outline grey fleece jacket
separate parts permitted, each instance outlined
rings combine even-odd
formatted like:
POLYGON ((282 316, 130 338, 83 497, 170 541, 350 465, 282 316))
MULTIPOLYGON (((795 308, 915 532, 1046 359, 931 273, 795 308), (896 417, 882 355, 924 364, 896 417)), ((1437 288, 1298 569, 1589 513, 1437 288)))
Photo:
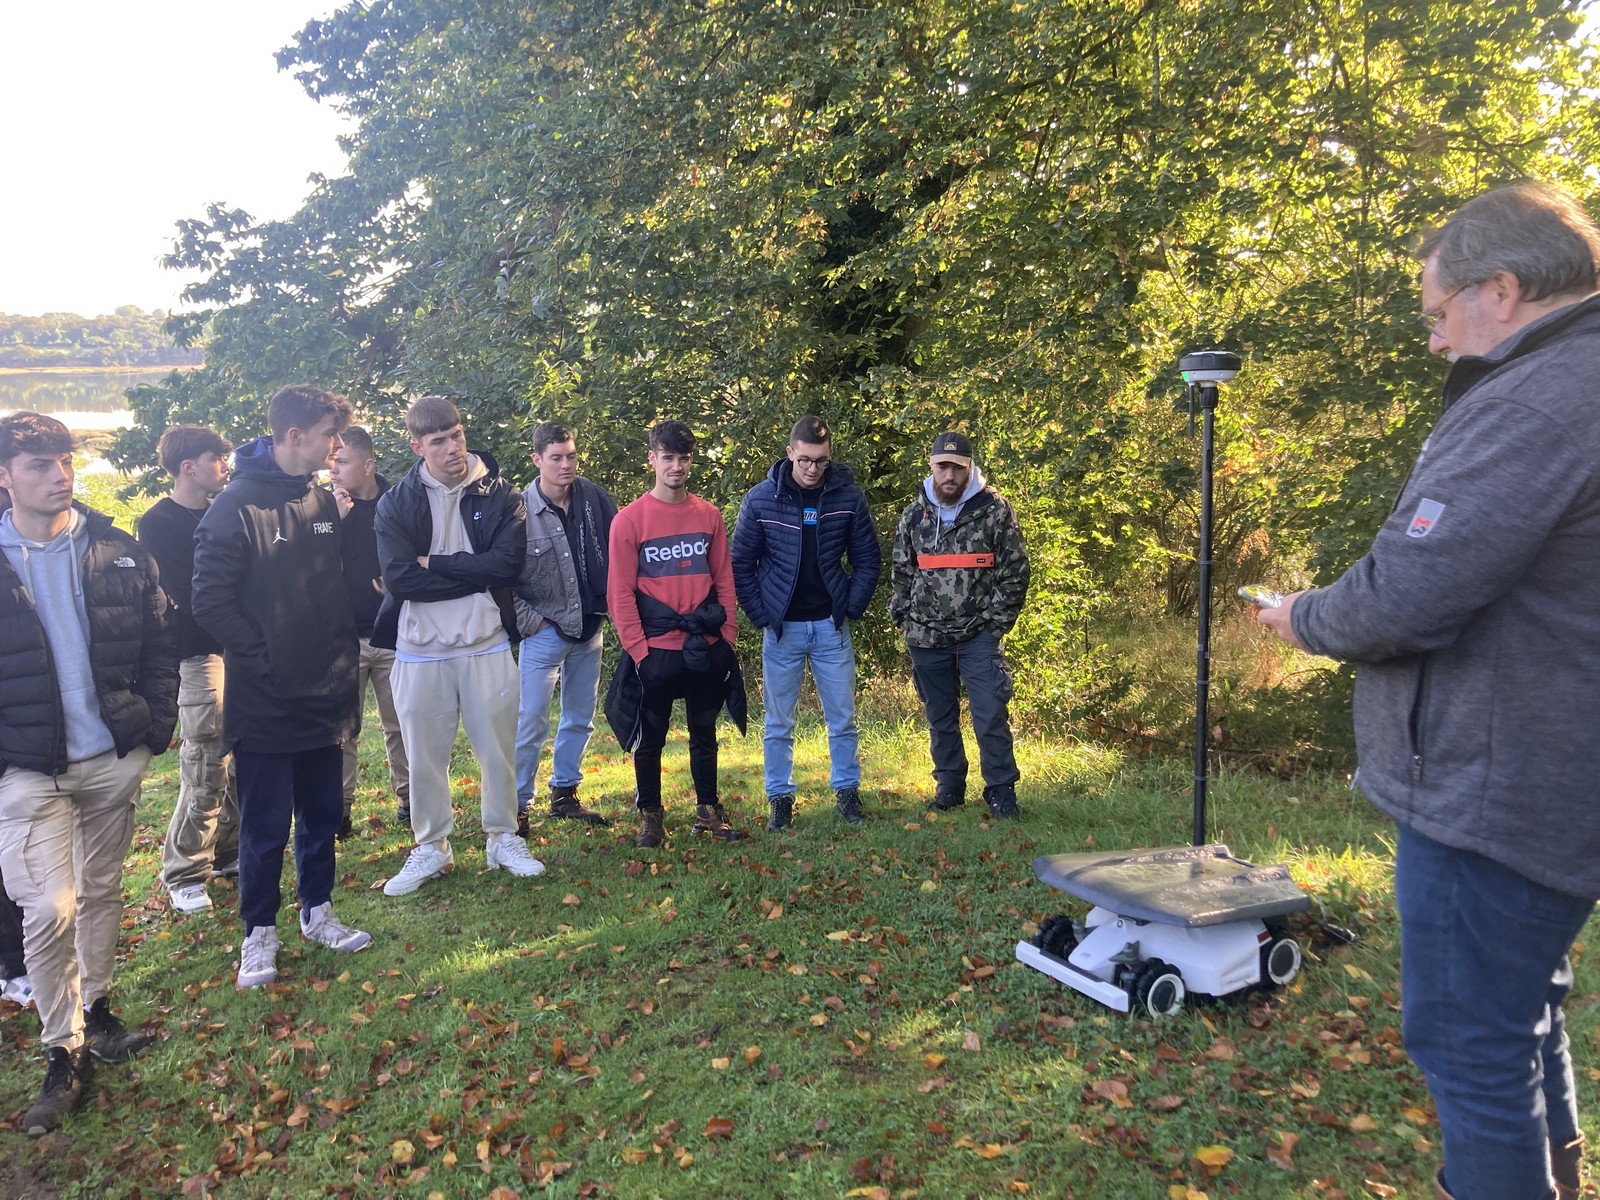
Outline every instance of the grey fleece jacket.
POLYGON ((1370 551, 1331 586, 1303 595, 1291 614, 1294 631, 1312 651, 1358 664, 1355 701, 1360 786, 1372 802, 1404 826, 1447 845, 1487 856, 1550 888, 1581 897, 1600 896, 1600 548, 1600 294, 1541 318, 1484 356, 1455 362, 1445 384, 1444 410, 1370 551))
POLYGON ((70 510, 68 527, 47 544, 25 539, 15 528, 10 508, 0 513, 0 547, 24 585, 46 634, 60 692, 68 762, 78 763, 116 748, 115 738, 103 718, 90 656, 89 624, 79 563, 87 547, 88 533, 82 516, 76 509, 70 510))

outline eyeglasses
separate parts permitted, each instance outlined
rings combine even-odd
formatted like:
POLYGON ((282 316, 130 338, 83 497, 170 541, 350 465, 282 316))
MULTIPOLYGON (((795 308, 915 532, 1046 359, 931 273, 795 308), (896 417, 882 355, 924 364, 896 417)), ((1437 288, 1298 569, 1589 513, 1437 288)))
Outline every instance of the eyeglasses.
POLYGON ((831 461, 831 457, 811 458, 803 455, 796 457, 795 462, 802 470, 821 470, 826 468, 831 461))
POLYGON ((1434 309, 1421 311, 1417 316, 1417 320, 1431 336, 1446 317, 1446 305, 1468 287, 1476 286, 1475 282, 1461 285, 1444 297, 1434 309))

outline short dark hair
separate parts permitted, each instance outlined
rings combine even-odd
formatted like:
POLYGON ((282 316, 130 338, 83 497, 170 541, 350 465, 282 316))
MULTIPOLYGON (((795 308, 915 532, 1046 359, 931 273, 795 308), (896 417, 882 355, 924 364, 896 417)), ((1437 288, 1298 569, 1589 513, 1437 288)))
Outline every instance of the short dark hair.
POLYGON ((211 429, 201 425, 183 424, 169 427, 160 438, 157 448, 157 458, 162 468, 176 479, 184 462, 196 460, 208 452, 219 458, 226 457, 233 449, 232 443, 211 429))
POLYGON ((689 454, 694 451, 696 439, 692 430, 683 422, 669 419, 658 422, 649 432, 649 448, 654 451, 664 451, 676 454, 689 454))
POLYGON ((309 385, 288 385, 280 390, 269 401, 268 422, 274 440, 282 440, 293 427, 307 432, 329 416, 336 417, 335 432, 341 432, 351 419, 353 410, 347 399, 342 395, 327 392, 309 385))
POLYGON ((1488 191, 1471 200, 1420 242, 1415 257, 1424 262, 1434 258, 1436 281, 1446 292, 1486 280, 1502 270, 1517 278, 1522 299, 1535 303, 1553 296, 1586 295, 1596 290, 1600 269, 1600 230, 1577 200, 1562 189, 1540 182, 1525 182, 1488 191))
POLYGON ((54 418, 32 411, 19 411, 0 420, 0 466, 8 467, 17 456, 24 454, 55 456, 72 452, 75 448, 72 434, 66 426, 54 418))
POLYGON ((363 427, 356 425, 351 425, 342 432, 341 437, 345 445, 362 454, 375 458, 375 452, 373 443, 370 433, 363 427))
POLYGON ((420 397, 408 408, 405 418, 406 429, 412 440, 420 440, 432 434, 450 430, 462 424, 459 411, 454 403, 446 397, 438 395, 420 397))
POLYGON ((831 444, 831 430, 821 418, 811 415, 807 415, 800 418, 792 427, 789 438, 789 445, 803 443, 817 445, 831 444))
POLYGON ((574 435, 566 425, 555 421, 548 421, 540 424, 533 430, 533 453, 541 456, 548 446, 574 440, 574 435))

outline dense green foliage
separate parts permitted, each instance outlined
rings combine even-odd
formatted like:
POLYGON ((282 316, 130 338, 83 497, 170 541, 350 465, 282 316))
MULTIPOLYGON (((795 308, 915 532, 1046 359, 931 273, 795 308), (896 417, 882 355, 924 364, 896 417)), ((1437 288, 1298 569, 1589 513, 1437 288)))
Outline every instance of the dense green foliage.
POLYGON ((167 314, 159 310, 146 311, 134 306, 121 306, 112 314, 86 318, 72 313, 48 313, 41 316, 0 315, 0 368, 178 366, 199 364, 204 357, 199 349, 178 347, 166 327, 167 314))
MULTIPOLYGON (((407 394, 444 390, 464 399, 475 438, 524 475, 527 428, 554 415, 579 427, 589 472, 627 499, 642 487, 643 428, 663 414, 690 420, 705 439, 697 490, 729 505, 777 455, 791 419, 807 410, 829 418, 886 531, 924 471, 927 439, 951 423, 971 429, 983 467, 1019 504, 1043 582, 1016 635, 1029 703, 1051 718, 1078 715, 1083 697, 1118 674, 1093 624, 1193 606, 1196 448, 1173 409, 1180 351, 1219 344, 1243 351, 1248 370, 1224 391, 1217 510, 1218 584, 1327 577, 1359 554, 1431 419, 1439 374, 1418 331, 1410 237, 1486 186, 1533 174, 1590 193, 1600 115, 1585 91, 1596 47, 1578 39, 1580 0, 1150 0, 1029 0, 981 6, 926 0, 845 6, 802 0, 540 0, 378 0, 309 24, 280 58, 313 96, 354 116, 349 173, 323 181, 293 219, 263 224, 223 204, 181 224, 171 263, 206 273, 188 295, 202 310, 173 323, 184 342, 213 322, 208 366, 134 395, 140 423, 120 444, 121 462, 143 466, 162 427, 175 418, 210 421, 235 438, 260 430, 265 400, 279 384, 304 379, 349 392, 404 459, 391 425, 407 394)), ((865 644, 892 655, 895 639, 869 626, 865 644)))

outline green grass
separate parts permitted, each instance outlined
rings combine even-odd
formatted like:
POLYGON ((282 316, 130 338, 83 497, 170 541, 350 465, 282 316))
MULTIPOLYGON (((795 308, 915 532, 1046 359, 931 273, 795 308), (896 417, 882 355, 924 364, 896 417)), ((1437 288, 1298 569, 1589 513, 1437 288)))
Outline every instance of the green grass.
MULTIPOLYGON (((1021 745, 1023 821, 1001 826, 981 819, 981 805, 930 818, 925 733, 914 720, 865 727, 867 825, 846 829, 832 817, 823 734, 811 723, 797 748, 803 772, 797 827, 781 836, 764 833, 759 737, 723 732, 723 798, 752 839, 730 847, 690 839, 686 745, 675 737, 667 755, 668 846, 656 852, 632 847, 631 768, 606 734, 597 732, 583 796, 615 818, 609 830, 549 821, 534 832, 547 874, 524 882, 484 871, 470 755, 459 747, 456 870, 412 896, 388 900, 376 886, 399 866, 409 839, 392 823, 376 719, 367 721, 357 837, 341 846, 336 910, 376 939, 358 956, 305 948, 285 907, 279 983, 241 995, 232 985, 240 928, 231 892, 215 883, 216 912, 181 918, 168 909, 155 875, 176 779, 172 755, 153 765, 125 883, 129 907, 115 997, 128 1023, 159 1030, 161 1040, 133 1065, 100 1068, 92 1100, 61 1134, 36 1142, 0 1129, 0 1194, 40 1196, 394 1196, 821 1197, 1427 1196, 1438 1134, 1425 1088, 1400 1047, 1387 825, 1339 780, 1226 775, 1214 781, 1214 836, 1249 858, 1286 860, 1333 920, 1362 929, 1358 945, 1333 946, 1305 921, 1306 970, 1286 992, 1193 1009, 1161 1025, 1112 1013, 1014 961, 1014 942, 1072 903, 1032 878, 1036 853, 1188 842, 1188 767, 1126 760, 1111 750, 1030 739, 1021 745)), ((20 1115, 41 1081, 35 1016, 6 1007, 0 1113, 20 1115)), ((1592 1103, 1597 978, 1582 964, 1570 1014, 1584 1099, 1592 1103)))

